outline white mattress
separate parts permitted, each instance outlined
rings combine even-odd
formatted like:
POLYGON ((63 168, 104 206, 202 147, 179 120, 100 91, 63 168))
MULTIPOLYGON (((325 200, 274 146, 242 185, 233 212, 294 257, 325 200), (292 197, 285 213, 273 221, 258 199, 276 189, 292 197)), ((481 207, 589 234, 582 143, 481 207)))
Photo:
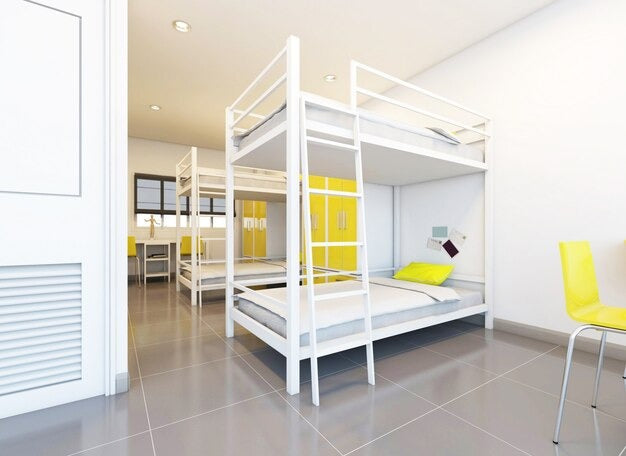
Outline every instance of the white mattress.
MULTIPOLYGON (((269 278, 286 275, 286 262, 283 260, 265 260, 261 261, 257 260, 245 260, 235 264, 235 277, 239 280, 250 278, 269 278)), ((212 264, 202 264, 200 269, 201 273, 201 284, 204 285, 223 283, 225 279, 225 263, 214 263, 212 264)), ((181 272, 184 277, 191 281, 191 272, 190 267, 184 267, 181 272)))
MULTIPOLYGON (((365 110, 359 110, 361 138, 363 142, 367 142, 367 136, 370 136, 387 139, 410 145, 416 146, 482 162, 484 161, 484 154, 480 148, 463 144, 458 144, 429 129, 392 121, 365 110)), ((346 114, 316 106, 307 106, 307 119, 337 128, 344 129, 350 136, 352 129, 352 118, 346 114)), ((285 121, 286 113, 286 108, 282 107, 253 130, 244 135, 235 136, 235 142, 241 149, 270 130, 285 121)))
MULTIPOLYGON (((372 321, 374 329, 421 318, 445 313, 482 304, 483 298, 481 292, 459 288, 435 287, 454 293, 458 299, 451 299, 439 301, 421 292, 406 286, 407 282, 391 279, 371 278, 370 283, 370 294, 372 313, 372 321)), ((317 304, 318 336, 319 341, 355 333, 363 330, 363 310, 361 296, 322 301, 317 304)), ((281 306, 259 298, 248 293, 243 293, 238 296, 238 309, 285 338, 286 332, 286 305, 281 306)), ((301 345, 308 345, 308 305, 306 297, 306 287, 301 287, 300 301, 301 305, 300 318, 301 345)), ((351 290, 360 287, 360 282, 351 281, 316 285, 316 291, 320 293, 351 290)), ((278 288, 260 291, 264 295, 284 300, 286 288, 278 288)))
MULTIPOLYGON (((277 173, 270 174, 235 171, 235 191, 242 189, 258 189, 274 190, 278 192, 286 192, 286 179, 282 173, 277 173)), ((225 173, 223 169, 211 169, 215 175, 200 174, 200 186, 205 190, 213 188, 218 193, 223 193, 225 190, 225 173)), ((186 185, 188 179, 183 179, 181 185, 186 185)))

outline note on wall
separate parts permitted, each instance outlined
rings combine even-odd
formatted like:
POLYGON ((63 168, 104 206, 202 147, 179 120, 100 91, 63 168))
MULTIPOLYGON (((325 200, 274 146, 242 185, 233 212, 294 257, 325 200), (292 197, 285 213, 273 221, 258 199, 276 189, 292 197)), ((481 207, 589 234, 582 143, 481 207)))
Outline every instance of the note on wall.
POLYGON ((464 243, 466 239, 466 236, 462 233, 455 229, 452 229, 449 235, 449 238, 452 242, 457 248, 461 247, 464 243))
POLYGON ((434 250, 441 250, 442 244, 442 242, 438 240, 432 238, 428 238, 427 243, 427 248, 434 250))
POLYGON ((443 249, 447 252, 450 257, 452 258, 459 253, 459 251, 453 243, 452 241, 448 240, 442 244, 443 249))
POLYGON ((446 226, 433 226, 432 229, 432 237, 435 238, 444 238, 448 237, 448 227, 446 226))

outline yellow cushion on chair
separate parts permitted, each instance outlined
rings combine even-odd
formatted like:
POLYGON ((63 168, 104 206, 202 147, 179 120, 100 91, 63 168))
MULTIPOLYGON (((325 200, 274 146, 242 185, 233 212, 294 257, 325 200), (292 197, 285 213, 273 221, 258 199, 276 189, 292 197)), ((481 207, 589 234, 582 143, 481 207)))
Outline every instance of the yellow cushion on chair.
POLYGON ((572 241, 559 243, 567 313, 576 321, 583 323, 617 329, 626 330, 626 308, 608 306, 601 303, 599 293, 592 254, 589 243, 585 241, 572 241))
POLYGON ((452 272, 454 265, 429 264, 427 263, 410 263, 410 264, 398 271, 393 277, 395 279, 408 281, 432 285, 439 285, 445 281, 452 272))
MULTIPOLYGON (((192 248, 191 240, 191 236, 182 236, 181 239, 180 254, 183 255, 191 255, 191 246, 192 248)), ((204 243, 199 240, 198 243, 199 252, 201 255, 204 254, 204 243)))
POLYGON ((137 255, 136 239, 135 236, 128 236, 128 248, 127 246, 128 252, 128 257, 136 257, 137 255))

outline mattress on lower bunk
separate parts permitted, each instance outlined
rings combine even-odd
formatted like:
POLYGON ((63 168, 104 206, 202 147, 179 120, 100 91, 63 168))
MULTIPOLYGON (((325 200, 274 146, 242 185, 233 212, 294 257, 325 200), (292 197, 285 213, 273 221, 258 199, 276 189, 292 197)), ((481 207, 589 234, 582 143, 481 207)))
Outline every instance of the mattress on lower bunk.
MULTIPOLYGON (((286 262, 282 260, 263 261, 253 260, 235 263, 235 276, 238 280, 242 280, 256 278, 272 278, 286 274, 286 262)), ((213 264, 202 264, 200 269, 201 273, 201 285, 208 285, 224 283, 226 272, 224 263, 215 263, 213 264)), ((192 278, 190 267, 182 268, 181 274, 190 281, 192 278)))
MULTIPOLYGON (((423 293, 396 283, 401 281, 390 279, 371 278, 370 283, 370 296, 372 312, 372 324, 374 329, 380 328, 426 317, 443 314, 483 304, 484 300, 481 292, 462 288, 434 287, 448 290, 456 293, 458 299, 445 299, 438 301, 423 293)), ((362 317, 354 318, 357 311, 362 313, 362 301, 360 296, 322 301, 317 304, 318 342, 357 333, 364 330, 362 317)), ((283 312, 274 305, 252 296, 248 293, 243 293, 238 296, 237 309, 282 336, 286 338, 286 320, 283 312)), ((308 306, 306 296, 306 287, 301 287, 301 308, 300 343, 304 346, 309 344, 308 323, 308 306)), ((328 292, 347 291, 361 285, 358 281, 347 281, 316 285, 316 292, 320 290, 328 292)), ((262 294, 276 298, 285 295, 285 288, 263 290, 262 294)))
MULTIPOLYGON (((427 128, 405 124, 400 122, 395 122, 365 110, 360 110, 360 129, 361 135, 370 135, 410 145, 446 153, 458 157, 484 162, 484 152, 478 147, 455 142, 427 128)), ((313 121, 344 129, 351 134, 352 130, 352 117, 344 113, 315 106, 307 106, 307 119, 313 121)), ((241 148, 262 136, 276 126, 285 121, 287 109, 283 106, 252 131, 242 135, 235 136, 235 143, 241 148)))

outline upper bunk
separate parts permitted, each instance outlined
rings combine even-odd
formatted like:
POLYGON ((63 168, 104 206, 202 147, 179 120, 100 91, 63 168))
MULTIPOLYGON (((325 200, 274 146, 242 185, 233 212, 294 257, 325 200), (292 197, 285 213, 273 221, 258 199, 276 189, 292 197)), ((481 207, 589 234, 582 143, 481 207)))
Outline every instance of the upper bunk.
MULTIPOLYGON (((306 121, 299 120, 303 110, 291 108, 291 116, 298 116, 299 130, 306 123, 306 134, 322 140, 309 145, 309 174, 350 179, 354 172, 354 157, 350 154, 342 154, 333 143, 351 143, 353 136, 353 117, 358 115, 362 156, 363 181, 371 183, 398 186, 484 172, 489 169, 490 155, 491 122, 490 118, 460 104, 363 64, 351 61, 350 95, 351 103, 346 104, 304 92, 299 92, 304 103, 306 121), (376 78, 388 84, 371 83, 376 78), (400 111, 409 115, 397 116, 400 111)), ((257 78, 229 109, 232 121, 227 122, 227 142, 231 141, 231 161, 234 165, 280 171, 286 170, 287 131, 291 120, 285 97, 277 93, 287 81, 299 62, 287 62, 285 73, 245 109, 235 109, 241 102, 286 53, 284 49, 257 78), (259 106, 271 98, 274 107, 265 114, 259 114, 259 106), (247 128, 241 128, 251 117, 247 128)))
MULTIPOLYGON (((258 200, 284 202, 286 198, 286 174, 276 171, 271 171, 241 167, 236 167, 234 174, 234 182, 235 200, 258 200)), ((192 177, 194 173, 197 178, 199 196, 205 198, 224 198, 226 189, 224 169, 197 166, 197 150, 192 149, 176 166, 176 176, 179 183, 178 196, 190 196, 192 191, 192 177)))

